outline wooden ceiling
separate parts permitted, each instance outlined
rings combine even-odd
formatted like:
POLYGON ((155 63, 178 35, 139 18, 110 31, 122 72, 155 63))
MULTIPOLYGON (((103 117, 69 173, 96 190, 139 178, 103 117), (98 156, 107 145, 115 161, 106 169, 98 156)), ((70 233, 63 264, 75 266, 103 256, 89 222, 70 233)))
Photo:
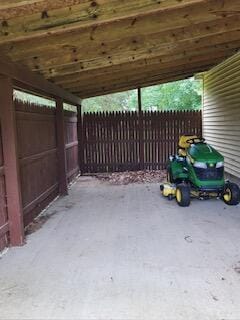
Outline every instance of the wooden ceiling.
POLYGON ((9 57, 13 61, 27 66, 36 73, 42 73, 44 77, 83 98, 181 79, 191 76, 195 73, 206 70, 238 51, 240 47, 240 0, 84 0, 31 0, 27 1, 19 0, 0 0, 0 55, 9 57))

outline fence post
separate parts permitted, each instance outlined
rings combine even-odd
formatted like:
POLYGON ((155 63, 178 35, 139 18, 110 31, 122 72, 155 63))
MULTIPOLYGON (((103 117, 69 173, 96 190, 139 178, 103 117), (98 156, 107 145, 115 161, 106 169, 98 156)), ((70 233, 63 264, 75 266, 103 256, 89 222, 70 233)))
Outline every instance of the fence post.
POLYGON ((59 191, 60 195, 67 195, 68 193, 67 172, 66 155, 65 140, 65 129, 64 116, 63 101, 61 98, 57 98, 56 101, 56 117, 57 139, 58 156, 59 162, 59 191))
POLYGON ((143 129, 144 131, 143 124, 143 120, 142 103, 141 88, 138 88, 138 110, 139 128, 139 152, 140 170, 144 170, 145 166, 144 165, 144 134, 143 129))
POLYGON ((82 109, 81 105, 78 105, 77 110, 77 115, 78 123, 77 121, 78 135, 78 157, 79 167, 80 173, 83 173, 84 169, 84 163, 83 152, 84 148, 83 141, 83 120, 82 109))
POLYGON ((142 110, 142 99, 141 92, 141 88, 136 89, 138 90, 138 111, 141 112, 142 110))
POLYGON ((19 246, 24 244, 23 210, 21 192, 21 186, 19 168, 17 146, 16 119, 14 102, 13 101, 13 89, 12 80, 8 77, 0 77, 0 111, 2 135, 2 140, 4 161, 5 181, 6 187, 7 207, 9 223, 10 243, 13 246, 19 246))

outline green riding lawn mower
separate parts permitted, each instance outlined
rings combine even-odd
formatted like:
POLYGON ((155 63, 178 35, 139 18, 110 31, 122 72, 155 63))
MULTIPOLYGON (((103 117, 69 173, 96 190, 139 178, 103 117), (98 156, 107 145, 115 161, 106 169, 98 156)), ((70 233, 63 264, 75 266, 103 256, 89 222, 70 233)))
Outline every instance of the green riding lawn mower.
POLYGON ((224 180, 224 157, 216 150, 213 147, 206 143, 204 139, 196 136, 182 136, 179 141, 179 146, 178 155, 170 156, 167 167, 167 178, 168 182, 161 185, 160 188, 162 194, 170 200, 175 198, 180 207, 186 207, 190 205, 191 198, 206 199, 213 198, 219 198, 229 205, 237 205, 240 200, 240 190, 237 184, 224 180))

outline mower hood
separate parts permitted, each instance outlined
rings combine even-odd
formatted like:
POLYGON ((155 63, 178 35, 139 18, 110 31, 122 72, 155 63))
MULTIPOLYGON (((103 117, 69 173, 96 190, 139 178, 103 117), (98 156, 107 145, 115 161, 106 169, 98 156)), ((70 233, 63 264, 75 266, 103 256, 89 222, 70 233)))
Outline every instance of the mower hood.
POLYGON ((189 147, 188 152, 188 153, 193 160, 195 161, 202 162, 210 164, 211 163, 223 162, 224 160, 224 158, 218 151, 208 144, 204 143, 196 143, 198 144, 193 144, 189 147))

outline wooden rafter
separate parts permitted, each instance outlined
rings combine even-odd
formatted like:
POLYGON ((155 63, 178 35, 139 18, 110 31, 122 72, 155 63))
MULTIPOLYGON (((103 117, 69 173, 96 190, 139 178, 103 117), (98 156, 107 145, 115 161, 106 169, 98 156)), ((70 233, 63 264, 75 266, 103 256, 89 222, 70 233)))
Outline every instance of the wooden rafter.
POLYGON ((75 42, 75 48, 68 45, 59 46, 42 49, 32 43, 27 47, 25 43, 26 50, 20 50, 19 46, 12 52, 7 47, 4 53, 8 52, 12 59, 28 65, 32 70, 41 71, 47 76, 51 77, 58 72, 58 69, 63 67, 68 70, 81 70, 98 68, 111 65, 124 63, 135 60, 151 57, 158 56, 160 51, 163 54, 173 54, 178 48, 198 48, 208 44, 214 45, 228 41, 238 40, 240 33, 239 27, 240 23, 240 17, 236 15, 232 17, 207 23, 197 24, 191 27, 191 29, 186 28, 179 28, 164 32, 158 32, 154 33, 149 36, 140 36, 133 38, 128 35, 118 40, 97 44, 96 43, 85 45, 81 48, 81 42, 75 42))
POLYGON ((67 27, 68 31, 78 31, 82 28, 91 27, 95 28, 100 25, 125 19, 135 19, 139 17, 158 12, 164 12, 170 9, 177 9, 182 8, 190 4, 194 4, 199 3, 204 4, 204 0, 149 0, 134 0, 128 1, 120 0, 60 0, 56 1, 44 0, 32 1, 12 1, 11 5, 8 1, 1 1, 0 8, 0 18, 4 22, 0 38, 2 43, 11 40, 22 40, 28 38, 41 37, 47 34, 55 35, 64 33, 67 27))
POLYGON ((188 52, 184 51, 176 52, 174 56, 168 55, 160 55, 160 56, 148 59, 144 59, 110 67, 100 68, 101 69, 79 72, 73 73, 68 75, 58 76, 52 79, 55 83, 63 86, 66 88, 71 88, 74 83, 85 84, 87 85, 92 82, 93 76, 95 84, 98 80, 101 82, 105 80, 109 79, 123 75, 133 75, 136 73, 142 73, 148 70, 164 69, 178 66, 184 64, 191 63, 195 63, 200 65, 203 61, 209 60, 213 60, 216 58, 224 56, 228 56, 235 53, 240 46, 240 40, 229 43, 218 45, 214 47, 210 46, 204 47, 198 50, 189 50, 188 52))
MULTIPOLYGON (((146 36, 169 30, 172 30, 183 27, 187 27, 190 33, 192 28, 199 23, 209 22, 228 17, 239 15, 240 3, 235 0, 227 0, 223 6, 223 1, 219 0, 202 0, 201 5, 198 2, 191 6, 184 7, 180 9, 174 9, 152 14, 146 14, 137 18, 128 18, 119 20, 115 20, 111 23, 103 23, 96 26, 91 26, 86 28, 82 28, 72 31, 66 25, 61 34, 54 35, 47 29, 45 31, 44 38, 41 42, 38 37, 28 38, 24 38, 19 42, 15 34, 13 41, 7 40, 7 49, 13 50, 16 42, 17 53, 23 51, 26 53, 33 52, 34 47, 39 52, 47 50, 51 51, 54 49, 58 50, 68 46, 75 49, 79 44, 83 50, 83 44, 87 42, 90 46, 91 42, 94 45, 117 40, 122 39, 127 36, 129 37, 146 36)), ((199 34, 202 34, 200 29, 199 34)))
POLYGON ((170 68, 161 69, 155 68, 155 70, 144 70, 141 74, 141 72, 129 75, 121 76, 111 78, 111 85, 109 85, 109 81, 105 80, 101 82, 93 82, 91 85, 90 83, 86 85, 76 84, 76 87, 71 87, 71 91, 77 94, 81 94, 84 98, 85 93, 91 94, 96 92, 96 90, 104 92, 110 91, 117 87, 126 87, 126 84, 131 86, 131 88, 138 88, 137 84, 142 87, 146 86, 150 83, 157 83, 161 82, 165 79, 168 79, 172 77, 175 79, 175 75, 179 75, 183 74, 186 78, 194 75, 194 73, 201 71, 202 67, 206 70, 212 66, 224 60, 228 56, 225 54, 223 54, 211 59, 206 59, 201 62, 201 67, 199 67, 199 63, 192 63, 184 64, 170 68))

